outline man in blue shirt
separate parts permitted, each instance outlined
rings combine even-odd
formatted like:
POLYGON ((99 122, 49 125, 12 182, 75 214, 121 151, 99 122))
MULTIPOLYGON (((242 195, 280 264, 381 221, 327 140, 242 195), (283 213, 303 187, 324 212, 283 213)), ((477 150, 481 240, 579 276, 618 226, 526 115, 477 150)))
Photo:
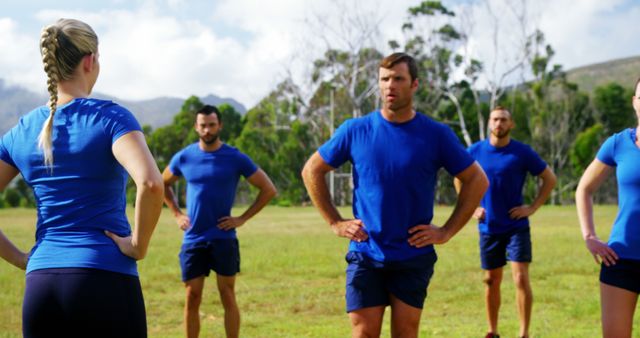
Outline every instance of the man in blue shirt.
POLYGON ((240 270, 240 260, 239 249, 235 228, 239 227, 262 209, 276 194, 276 189, 265 172, 258 168, 249 157, 236 149, 223 143, 218 136, 223 127, 217 107, 206 105, 196 113, 195 129, 199 136, 199 141, 186 147, 175 155, 163 173, 165 185, 165 202, 172 212, 180 228, 185 232, 180 257, 182 276, 186 289, 186 300, 184 312, 186 337, 197 337, 200 329, 199 312, 205 278, 213 269, 216 273, 218 290, 225 312, 225 328, 227 337, 239 337, 240 315, 235 296, 235 276, 240 270), (245 177, 250 184, 260 190, 254 202, 242 215, 234 217, 230 215, 240 175, 245 177), (182 176, 187 182, 187 215, 181 211, 171 187, 182 176))
POLYGON ((527 145, 510 138, 510 131, 515 125, 509 111, 501 107, 497 107, 490 114, 489 121, 490 135, 488 139, 473 144, 468 150, 471 155, 481 166, 489 179, 490 186, 473 216, 479 220, 481 267, 486 271, 484 281, 486 285, 485 297, 489 330, 486 337, 499 337, 497 330, 498 315, 500 304, 500 286, 503 274, 503 268, 508 258, 512 263, 512 274, 516 288, 516 300, 520 322, 520 330, 519 337, 528 337, 528 333, 532 306, 532 294, 529 279, 528 267, 532 257, 528 216, 532 215, 546 201, 555 185, 556 177, 544 161, 527 145), (527 173, 542 178, 542 184, 537 196, 531 205, 524 205, 522 191, 527 173))
POLYGON ((479 166, 466 152, 453 132, 447 126, 413 110, 413 96, 418 86, 416 61, 405 53, 395 53, 383 59, 379 69, 379 86, 383 105, 381 111, 375 111, 363 117, 346 121, 336 132, 307 162, 302 173, 305 185, 312 200, 336 235, 350 239, 349 251, 346 257, 348 263, 346 292, 347 308, 352 324, 353 337, 378 337, 380 333, 385 307, 391 305, 391 329, 393 337, 417 337, 422 308, 436 259, 433 244, 443 244, 452 238, 468 221, 487 187, 487 179, 479 166), (442 227, 431 224, 437 172, 442 167, 462 181, 462 190, 453 213, 442 227), (353 164, 353 219, 344 219, 332 203, 324 175, 348 161, 353 164))

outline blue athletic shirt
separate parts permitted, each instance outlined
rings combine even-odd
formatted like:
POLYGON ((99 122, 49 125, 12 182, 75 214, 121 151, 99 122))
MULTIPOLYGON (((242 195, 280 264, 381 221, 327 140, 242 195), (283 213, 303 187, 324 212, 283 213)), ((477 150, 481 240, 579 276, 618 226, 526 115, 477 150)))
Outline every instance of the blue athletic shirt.
POLYGON ((318 152, 325 162, 336 169, 349 160, 353 165, 353 213, 355 218, 362 220, 369 239, 360 243, 351 240, 349 250, 362 253, 377 261, 398 261, 435 251, 432 245, 418 249, 409 245, 409 228, 422 224, 430 224, 433 216, 434 196, 438 170, 443 167, 452 175, 456 175, 468 167, 474 162, 450 128, 418 112, 410 121, 402 123, 393 123, 384 119, 378 110, 365 116, 345 121, 336 131, 332 138, 319 148, 318 152))
POLYGON ((597 154, 596 158, 608 166, 615 167, 618 190, 618 213, 613 225, 608 244, 617 254, 621 258, 627 259, 640 260, 640 161, 640 150, 635 144, 635 129, 628 129, 611 136, 604 142, 597 154))
POLYGON ((80 98, 59 107, 54 115, 52 140, 54 161, 53 170, 44 165, 42 152, 37 145, 38 136, 49 113, 49 107, 43 106, 35 109, 20 119, 17 125, 5 134, 0 141, 0 159, 18 169, 27 183, 32 187, 37 205, 36 243, 31 252, 26 272, 48 268, 94 268, 137 276, 136 261, 122 254, 114 242, 103 233, 106 229, 123 237, 132 233, 125 213, 126 205, 125 191, 128 175, 112 154, 112 144, 120 137, 130 132, 142 130, 133 115, 126 109, 110 101, 80 98))
POLYGON ((487 139, 478 142, 469 147, 468 151, 484 170, 489 180, 489 187, 480 204, 485 210, 485 218, 478 223, 479 232, 487 234, 501 234, 522 227, 529 226, 529 218, 513 219, 509 216, 509 210, 523 204, 523 188, 527 173, 538 177, 548 166, 530 146, 512 139, 505 147, 494 147, 487 139))
POLYGON ((217 227, 218 221, 221 217, 230 216, 240 176, 248 177, 254 174, 258 168, 248 156, 240 152, 237 148, 224 144, 217 151, 209 152, 201 150, 198 143, 194 143, 175 154, 170 163, 169 167, 174 176, 183 176, 187 182, 187 213, 191 222, 191 228, 185 231, 183 244, 193 243, 215 239, 237 238, 235 229, 225 231, 217 227))

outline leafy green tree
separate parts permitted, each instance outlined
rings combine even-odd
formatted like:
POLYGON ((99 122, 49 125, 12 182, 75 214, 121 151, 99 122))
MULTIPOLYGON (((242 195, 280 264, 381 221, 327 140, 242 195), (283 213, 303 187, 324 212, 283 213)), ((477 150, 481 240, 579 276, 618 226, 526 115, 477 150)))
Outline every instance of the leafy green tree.
POLYGON ((620 131, 626 128, 632 127, 637 124, 635 113, 630 102, 633 92, 617 83, 610 83, 606 85, 598 87, 594 90, 593 104, 598 118, 603 125, 605 134, 612 134, 620 131))

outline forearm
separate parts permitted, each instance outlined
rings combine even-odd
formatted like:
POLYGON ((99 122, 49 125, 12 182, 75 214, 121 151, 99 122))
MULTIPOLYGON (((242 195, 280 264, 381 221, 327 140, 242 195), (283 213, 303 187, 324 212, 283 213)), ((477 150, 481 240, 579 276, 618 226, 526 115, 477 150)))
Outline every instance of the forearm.
POLYGON ((144 184, 138 187, 136 199, 135 216, 135 223, 132 235, 132 245, 137 249, 138 259, 144 258, 147 251, 151 236, 155 228, 159 218, 162 206, 163 194, 163 190, 161 186, 156 184, 144 184))
POLYGON ((261 210, 276 196, 277 192, 274 186, 267 188, 261 189, 259 193, 254 202, 240 217, 246 222, 261 210))
POLYGON ((448 235, 448 239, 452 237, 464 227, 471 217, 480 203, 481 199, 488 187, 488 182, 484 173, 480 170, 465 182, 460 181, 458 198, 452 214, 442 227, 448 235))
POLYGON ((555 179, 545 179, 542 184, 535 199, 534 200, 531 206, 536 210, 540 208, 546 202, 555 186, 555 179))
POLYGON ((4 260, 17 267, 25 270, 26 262, 26 254, 19 249, 0 231, 0 255, 4 260))
POLYGON ((171 186, 169 185, 165 185, 164 192, 164 202, 170 210, 173 216, 176 217, 183 214, 179 206, 178 200, 177 199, 171 186))
POLYGON ((583 239, 587 240, 585 239, 592 237, 597 237, 595 229, 595 224, 593 218, 593 205, 592 194, 579 186, 576 192, 576 206, 583 239))

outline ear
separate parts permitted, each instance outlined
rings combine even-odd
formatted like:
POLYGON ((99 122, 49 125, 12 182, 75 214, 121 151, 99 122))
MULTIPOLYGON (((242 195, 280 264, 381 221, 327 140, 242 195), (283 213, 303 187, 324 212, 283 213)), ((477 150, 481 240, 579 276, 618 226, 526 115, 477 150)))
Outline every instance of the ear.
POLYGON ((82 60, 82 65, 84 72, 90 72, 92 71, 94 66, 95 66, 95 57, 96 57, 95 53, 91 53, 84 56, 82 60))
POLYGON ((419 82, 417 78, 412 82, 411 87, 414 93, 418 88, 419 86, 419 82))

